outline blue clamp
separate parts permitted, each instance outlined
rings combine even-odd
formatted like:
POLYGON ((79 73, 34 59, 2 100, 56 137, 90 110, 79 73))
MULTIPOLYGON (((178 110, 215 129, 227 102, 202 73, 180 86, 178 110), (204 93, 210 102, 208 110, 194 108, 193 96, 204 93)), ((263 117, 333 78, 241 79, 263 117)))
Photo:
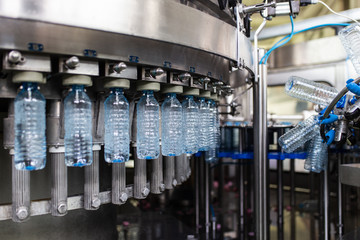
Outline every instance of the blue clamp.
POLYGON ((351 92, 359 96, 360 96, 360 86, 353 82, 351 82, 346 85, 346 86, 350 92, 351 92))
POLYGON ((330 131, 326 133, 326 136, 327 142, 326 142, 328 146, 331 145, 331 144, 333 141, 335 137, 335 130, 331 129, 333 130, 330 130, 330 131))
POLYGON ((341 109, 343 109, 345 107, 346 99, 346 95, 345 95, 337 102, 336 107, 336 108, 341 109))
POLYGON ((329 116, 325 119, 321 121, 321 124, 329 124, 334 122, 338 120, 339 118, 337 115, 333 114, 329 114, 329 116))
POLYGON ((353 95, 352 99, 351 99, 348 101, 350 105, 353 105, 357 100, 358 99, 354 96, 353 95))

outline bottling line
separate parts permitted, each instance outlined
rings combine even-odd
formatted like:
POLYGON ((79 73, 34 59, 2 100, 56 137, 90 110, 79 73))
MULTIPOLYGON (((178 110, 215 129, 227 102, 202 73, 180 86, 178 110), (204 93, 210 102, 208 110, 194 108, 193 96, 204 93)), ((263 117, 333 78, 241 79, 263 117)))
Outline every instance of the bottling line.
POLYGON ((0 205, 0 239, 266 239, 360 239, 357 221, 359 215, 360 179, 357 142, 360 136, 360 47, 360 6, 355 0, 339 1, 301 0, 278 1, 206 0, 108 0, 100 1, 0 0, 0 103, 2 126, 1 132, 0 205), (294 36, 319 30, 324 36, 301 39, 294 36), (329 11, 303 18, 307 10, 316 7, 329 11))

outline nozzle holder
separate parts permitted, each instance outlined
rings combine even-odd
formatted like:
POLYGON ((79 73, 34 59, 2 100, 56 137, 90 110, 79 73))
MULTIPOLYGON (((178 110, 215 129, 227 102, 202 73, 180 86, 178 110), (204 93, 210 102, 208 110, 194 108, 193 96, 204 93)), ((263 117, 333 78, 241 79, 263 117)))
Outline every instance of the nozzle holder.
POLYGON ((179 94, 183 93, 183 86, 175 85, 164 85, 163 84, 161 93, 165 93, 163 94, 170 93, 174 93, 179 94))
POLYGON ((185 87, 183 90, 183 95, 194 96, 199 96, 200 94, 200 89, 195 88, 185 87))
POLYGON ((210 99, 211 99, 216 102, 220 101, 219 100, 218 96, 215 92, 214 94, 211 94, 210 99))
POLYGON ((92 81, 90 76, 82 75, 71 75, 73 76, 68 76, 63 78, 62 84, 65 86, 78 85, 83 85, 87 87, 93 86, 92 85, 92 81))
POLYGON ((44 78, 43 74, 39 72, 25 71, 20 71, 22 72, 17 72, 13 74, 12 81, 15 83, 28 82, 45 84, 46 82, 46 78, 44 78))
POLYGON ((130 81, 127 79, 114 79, 110 80, 107 80, 105 84, 104 83, 104 88, 118 88, 129 89, 130 87, 130 81))
POLYGON ((160 91, 160 83, 156 82, 148 82, 144 81, 140 81, 138 82, 137 83, 137 91, 144 91, 148 90, 157 91, 155 92, 160 91))
POLYGON ((203 90, 202 92, 201 90, 199 97, 210 99, 211 99, 211 92, 207 90, 203 90))

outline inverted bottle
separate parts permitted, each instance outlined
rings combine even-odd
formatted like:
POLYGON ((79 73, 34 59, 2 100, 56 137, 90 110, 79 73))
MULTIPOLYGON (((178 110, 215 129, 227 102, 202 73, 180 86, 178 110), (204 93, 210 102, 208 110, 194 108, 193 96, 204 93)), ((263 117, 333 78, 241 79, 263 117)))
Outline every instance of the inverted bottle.
POLYGON ((160 153, 159 136, 159 104, 154 96, 153 90, 144 90, 142 96, 137 104, 137 157, 140 159, 153 159, 158 158, 160 153))
POLYGON ((359 74, 360 76, 360 47, 359 49, 360 41, 360 25, 356 23, 342 29, 339 33, 339 37, 344 47, 346 52, 352 63, 358 75, 359 74))
POLYGON ((310 143, 307 150, 307 158, 305 161, 304 165, 304 169, 314 172, 320 173, 323 170, 327 167, 328 153, 327 149, 327 145, 323 140, 320 134, 320 132, 317 132, 317 133, 310 142, 310 143))
POLYGON ((123 88, 111 88, 111 93, 108 97, 104 103, 105 107, 105 161, 110 162, 108 163, 124 162, 129 160, 129 104, 126 98, 123 93, 123 88))
POLYGON ((64 113, 65 111, 64 119, 65 137, 64 141, 65 149, 65 162, 67 166, 71 166, 80 167, 89 165, 93 162, 92 139, 92 104, 90 99, 84 90, 84 85, 73 85, 71 90, 64 101, 64 113))
POLYGON ((45 134, 46 126, 45 108, 46 102, 44 96, 39 92, 37 83, 25 82, 22 85, 22 89, 16 97, 14 109, 15 113, 15 142, 14 149, 15 153, 14 160, 16 169, 21 170, 39 170, 44 168, 46 163, 46 138, 45 134))
POLYGON ((199 147, 198 138, 198 129, 199 121, 198 117, 199 113, 199 107, 195 100, 194 101, 194 97, 190 95, 186 95, 184 100, 182 104, 183 112, 183 116, 184 138, 184 149, 185 153, 189 154, 193 154, 197 152, 198 152, 199 147))
POLYGON ((210 96, 210 91, 206 91, 200 95, 199 102, 199 151, 205 151, 209 150, 210 146, 210 139, 209 141, 210 133, 209 131, 210 127, 210 121, 211 121, 209 105, 205 98, 206 94, 209 98, 210 96))
POLYGON ((335 88, 324 84, 319 83, 299 77, 293 76, 286 82, 285 89, 286 93, 291 96, 298 99, 326 106, 330 104, 331 102, 336 96, 338 92, 335 88))

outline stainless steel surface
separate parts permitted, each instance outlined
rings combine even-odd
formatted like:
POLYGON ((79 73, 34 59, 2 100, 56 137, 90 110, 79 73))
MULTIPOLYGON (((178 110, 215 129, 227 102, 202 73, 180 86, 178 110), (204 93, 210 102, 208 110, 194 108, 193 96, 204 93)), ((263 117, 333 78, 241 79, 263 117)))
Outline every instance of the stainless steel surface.
POLYGON ((52 182, 51 189, 51 214, 54 216, 63 216, 67 214, 67 209, 68 209, 67 205, 68 189, 68 180, 67 167, 65 164, 65 157, 64 152, 54 153, 50 152, 51 170, 51 178, 52 182))
POLYGON ((155 194, 159 194, 163 192, 165 189, 165 187, 163 177, 163 155, 162 157, 161 153, 157 159, 150 160, 152 161, 152 168, 150 185, 150 189, 151 193, 155 194))
POLYGON ((78 57, 74 56, 71 57, 65 60, 62 64, 63 64, 65 68, 70 69, 74 69, 78 67, 79 67, 80 63, 80 61, 78 57))
MULTIPOLYGON (((268 8, 268 16, 288 16, 290 13, 290 9, 289 2, 280 2, 276 3, 276 8, 268 8)), ((300 12, 300 8, 299 3, 298 1, 291 1, 292 8, 292 12, 293 14, 297 14, 300 12)))
POLYGON ((125 163, 112 163, 112 203, 118 205, 123 204, 127 201, 128 197, 128 195, 126 192, 126 172, 125 163))
POLYGON ((171 84, 186 86, 190 86, 190 82, 191 76, 189 73, 173 72, 171 72, 168 74, 169 80, 168 82, 171 84))
POLYGON ((342 239, 343 233, 343 221, 342 216, 343 218, 342 198, 343 197, 342 192, 342 186, 340 176, 340 168, 342 163, 343 157, 343 153, 338 154, 340 155, 338 159, 338 180, 337 178, 338 184, 338 189, 337 193, 338 207, 338 236, 341 240, 342 239))
MULTIPOLYGON (((267 97, 266 93, 267 89, 267 65, 260 65, 259 74, 259 80, 253 83, 254 101, 254 113, 253 117, 254 129, 254 157, 255 179, 255 195, 256 193, 255 203, 256 239, 261 240, 269 239, 268 232, 269 223, 268 222, 268 213, 269 209, 268 202, 268 187, 267 166, 268 162, 267 157, 267 97)), ((259 55, 262 56, 265 52, 261 50, 259 55)))
POLYGON ((30 171, 20 171, 15 168, 14 158, 12 152, 12 208, 12 220, 15 222, 23 222, 29 219, 30 213, 30 171))
POLYGON ((149 193, 151 191, 150 190, 147 185, 146 181, 147 177, 147 171, 146 173, 147 165, 147 160, 143 159, 140 159, 135 156, 134 169, 134 198, 137 199, 145 199, 149 193))
POLYGON ((340 179, 341 183, 348 185, 359 187, 360 187, 360 163, 352 163, 350 164, 341 164, 340 167, 340 179))
POLYGON ((84 169, 85 176, 84 191, 84 208, 87 210, 96 210, 100 207, 101 203, 99 196, 99 157, 100 151, 95 150, 97 151, 93 151, 93 161, 91 165, 89 166, 85 166, 84 169))
POLYGON ((28 71, 47 72, 51 72, 51 69, 50 56, 48 55, 30 54, 30 53, 21 52, 21 56, 22 60, 20 62, 14 63, 8 60, 11 55, 9 54, 15 51, 11 51, 9 52, 5 52, 3 56, 3 58, 2 69, 7 70, 17 70, 28 71))
MULTIPOLYGON (((300 21, 297 21, 294 27, 294 31, 298 31, 301 30, 318 25, 332 23, 345 23, 350 21, 349 19, 345 18, 333 14, 329 14, 323 16, 315 17, 300 21)), ((290 34, 291 30, 291 24, 285 24, 283 25, 278 25, 273 27, 269 27, 264 30, 259 37, 260 40, 264 39, 290 34)), ((360 7, 340 12, 339 13, 357 19, 355 20, 360 20, 360 7)), ((254 39, 254 33, 252 31, 250 39, 254 39)))
POLYGON ((137 67, 132 65, 126 65, 126 67, 125 69, 123 65, 121 68, 121 64, 126 64, 123 62, 109 62, 105 63, 105 71, 104 73, 106 77, 122 78, 129 79, 137 79, 137 67))
MULTIPOLYGON (((205 162, 205 181, 204 179, 205 187, 205 233, 206 239, 210 239, 210 229, 211 225, 210 218, 210 190, 209 186, 210 182, 210 169, 209 164, 205 162)), ((201 161, 205 161, 204 155, 204 151, 201 158, 201 161)))
POLYGON ((59 72, 62 73, 75 74, 93 76, 98 76, 99 74, 99 65, 97 61, 91 60, 93 61, 82 59, 79 60, 76 56, 74 56, 70 58, 60 58, 59 61, 59 72), (73 59, 78 59, 79 61, 78 63, 76 60, 73 59))
POLYGON ((329 219, 329 190, 328 175, 328 171, 326 168, 324 171, 323 177, 324 175, 324 190, 323 188, 324 194, 324 232, 324 240, 329 240, 329 219))
MULTIPOLYGON (((139 37, 178 44, 201 50, 210 52, 230 58, 234 57, 235 51, 235 28, 232 26, 220 20, 200 11, 172 1, 163 0, 133 1, 119 0, 121 1, 107 0, 101 2, 95 1, 87 2, 87 4, 65 0, 61 2, 22 0, 15 0, 10 3, 6 1, 0 1, 0 16, 8 18, 31 20, 35 23, 42 22, 77 27, 121 34, 139 37), (68 10, 70 5, 73 11, 68 10), (19 6, 27 6, 25 9, 19 6), (217 31, 215 36, 213 31, 217 31)), ((44 50, 48 46, 44 44, 44 50)), ((66 44, 70 43, 65 41, 66 44)))
POLYGON ((177 185, 181 185, 186 179, 185 170, 185 165, 184 167, 185 161, 185 154, 181 154, 183 155, 177 156, 175 158, 175 178, 177 182, 177 185))
POLYGON ((142 67, 141 72, 141 80, 148 81, 152 81, 156 82, 167 83, 167 73, 163 71, 164 70, 160 68, 146 67, 142 67))
POLYGON ((177 184, 177 182, 175 178, 175 158, 173 157, 169 157, 165 156, 163 157, 164 163, 164 179, 165 189, 173 189, 177 184))
POLYGON ((60 100, 48 100, 49 105, 48 103, 49 108, 47 109, 46 128, 47 145, 53 147, 60 147, 64 145, 64 140, 62 135, 61 137, 61 132, 64 132, 63 125, 62 113, 63 109, 62 101, 60 100))

